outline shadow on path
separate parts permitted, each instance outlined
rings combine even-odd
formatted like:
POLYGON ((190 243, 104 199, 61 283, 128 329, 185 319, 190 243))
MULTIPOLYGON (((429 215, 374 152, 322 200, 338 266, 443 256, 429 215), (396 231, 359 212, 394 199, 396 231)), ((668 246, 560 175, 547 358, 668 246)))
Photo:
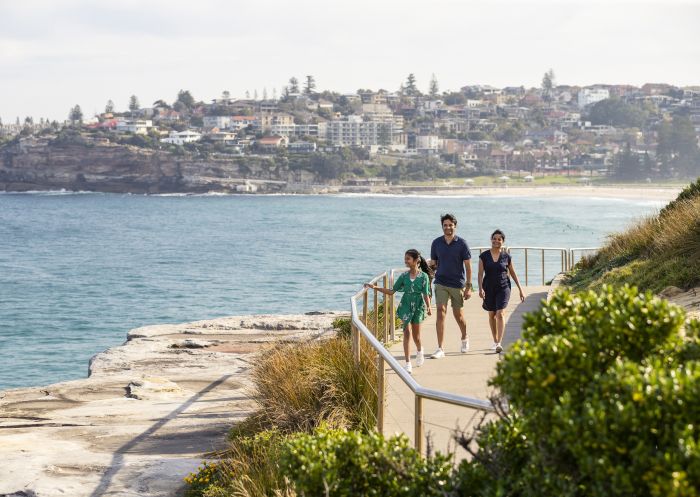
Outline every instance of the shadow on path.
POLYGON ((109 488, 114 478, 120 470, 124 461, 124 455, 128 453, 133 453, 139 444, 144 443, 148 444, 148 439, 170 421, 174 419, 204 395, 218 387, 233 375, 224 375, 198 392, 166 416, 160 419, 145 431, 123 445, 115 451, 111 462, 108 469, 102 477, 99 484, 91 494, 90 497, 99 497, 104 495, 109 488))

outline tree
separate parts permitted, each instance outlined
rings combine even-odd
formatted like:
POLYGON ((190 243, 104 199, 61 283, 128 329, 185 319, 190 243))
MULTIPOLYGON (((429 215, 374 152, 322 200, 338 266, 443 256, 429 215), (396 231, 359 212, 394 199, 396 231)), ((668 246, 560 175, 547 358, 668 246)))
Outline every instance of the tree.
POLYGON ((222 92, 222 99, 227 100, 231 99, 230 98, 230 92, 227 90, 226 90, 222 92))
POLYGON ((83 116, 83 114, 80 105, 76 104, 73 108, 72 107, 69 114, 69 118, 73 124, 82 124, 83 116))
POLYGON ((306 77, 306 81, 304 89, 304 93, 307 95, 311 95, 314 91, 316 87, 315 78, 311 75, 307 75, 306 77))
POLYGON ((140 106, 139 101, 136 95, 132 95, 130 98, 129 103, 129 110, 130 110, 132 114, 138 110, 139 110, 140 106))
POLYGON ((548 102, 551 102, 553 95, 553 91, 555 84, 555 77, 553 69, 549 69, 544 75, 542 81, 542 91, 543 99, 548 102))
POLYGON ((256 88, 254 91, 253 97, 256 102, 258 99, 258 92, 256 88))
POLYGON ((296 77, 292 77, 289 79, 289 83, 288 87, 289 93, 294 94, 298 94, 299 92, 299 83, 297 78, 296 77))
POLYGON ((436 98, 438 94, 439 90, 439 87, 438 82, 434 73, 433 73, 430 81, 429 90, 429 94, 431 98, 436 98))
POLYGON ((195 104, 195 99, 188 90, 183 90, 181 89, 178 93, 177 97, 177 101, 184 105, 188 109, 192 109, 195 104))
POLYGON ((248 101, 250 98, 250 91, 248 90, 247 89, 245 93, 245 97, 248 101))
POLYGON ((414 74, 410 73, 407 78, 406 84, 404 86, 405 95, 414 96, 418 94, 418 90, 416 84, 416 79, 414 74))
POLYGON ((602 125, 600 124, 622 127, 639 127, 643 126, 646 120, 646 114, 640 107, 629 104, 617 98, 609 98, 596 103, 591 108, 589 114, 589 118, 593 124, 602 125))
POLYGON ((273 88, 273 100, 277 101, 277 88, 273 88))
POLYGON ((263 90, 262 97, 264 101, 268 100, 268 96, 266 87, 264 87, 263 90))
POLYGON ((112 100, 110 98, 107 103, 105 107, 105 113, 113 113, 114 111, 114 104, 112 100))
POLYGON ((629 142, 625 146, 624 152, 618 154, 616 167, 614 171, 614 176, 619 179, 626 180, 632 180, 639 179, 640 175, 640 170, 639 159, 637 155, 631 151, 631 146, 629 142))
POLYGON ((165 109, 170 109, 171 107, 168 103, 161 99, 154 101, 153 103, 153 107, 157 107, 165 109))

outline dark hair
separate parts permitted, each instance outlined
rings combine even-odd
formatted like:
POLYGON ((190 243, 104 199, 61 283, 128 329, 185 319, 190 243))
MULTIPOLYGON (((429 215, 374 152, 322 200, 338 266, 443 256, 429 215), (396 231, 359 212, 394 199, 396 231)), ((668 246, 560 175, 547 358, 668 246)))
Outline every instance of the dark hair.
POLYGON ((453 222, 456 226, 457 224, 457 219, 453 214, 447 213, 442 215, 441 216, 441 225, 445 223, 444 222, 445 220, 449 220, 453 222))
POLYGON ((491 235, 491 239, 496 235, 501 235, 502 238, 504 242, 506 238, 506 237, 504 233, 500 229, 496 229, 491 235))
POLYGON ((420 269, 428 275, 431 280, 433 277, 433 271, 427 263, 426 259, 422 256, 418 250, 414 249, 409 249, 404 253, 415 259, 419 259, 419 265, 420 269))

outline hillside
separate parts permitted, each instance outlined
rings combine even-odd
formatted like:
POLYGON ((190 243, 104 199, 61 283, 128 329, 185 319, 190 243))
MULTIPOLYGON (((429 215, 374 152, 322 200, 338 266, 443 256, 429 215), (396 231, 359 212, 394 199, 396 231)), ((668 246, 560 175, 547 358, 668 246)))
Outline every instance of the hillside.
POLYGON ((677 199, 671 202, 657 214, 640 221, 626 231, 612 235, 597 254, 583 259, 576 267, 566 283, 575 290, 598 289, 605 284, 622 285, 626 283, 637 286, 643 290, 650 290, 658 293, 666 289, 667 293, 678 294, 680 290, 667 290, 670 286, 686 291, 700 285, 700 178, 680 192, 677 199))

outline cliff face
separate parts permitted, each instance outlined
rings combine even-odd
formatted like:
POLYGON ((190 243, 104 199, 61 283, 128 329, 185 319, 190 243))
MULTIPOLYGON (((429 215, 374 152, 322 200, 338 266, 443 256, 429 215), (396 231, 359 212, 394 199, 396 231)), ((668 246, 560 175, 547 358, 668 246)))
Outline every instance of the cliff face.
POLYGON ((310 173, 293 171, 275 165, 272 159, 261 157, 235 157, 213 154, 205 159, 186 153, 179 155, 168 151, 148 149, 111 143, 106 140, 87 141, 83 144, 56 144, 46 139, 25 138, 18 143, 0 148, 0 191, 60 190, 113 192, 120 193, 191 193, 248 191, 273 192, 283 190, 288 182, 314 181, 314 177, 310 173))

